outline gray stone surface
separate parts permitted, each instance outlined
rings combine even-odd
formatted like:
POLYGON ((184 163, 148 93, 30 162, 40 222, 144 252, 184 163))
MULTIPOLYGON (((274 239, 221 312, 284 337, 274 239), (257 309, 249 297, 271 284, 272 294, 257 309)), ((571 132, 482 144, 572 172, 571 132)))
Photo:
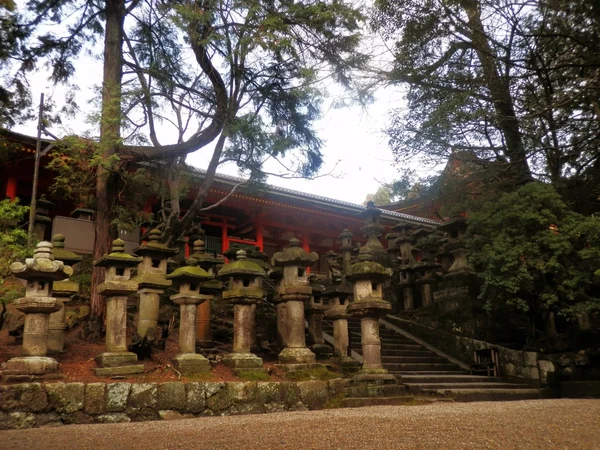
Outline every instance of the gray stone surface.
POLYGON ((158 395, 157 408, 160 410, 174 410, 183 411, 186 406, 186 392, 184 383, 174 382, 168 382, 158 384, 158 395))
POLYGON ((106 412, 106 383, 90 383, 85 386, 85 390, 84 411, 89 414, 102 414, 106 412))
POLYGON ((155 408, 157 401, 157 383, 132 383, 128 401, 128 407, 140 409, 143 408, 155 408))
POLYGON ((48 396, 49 407, 58 413, 71 413, 82 410, 84 405, 84 393, 85 387, 84 383, 49 383, 44 385, 48 396))
POLYGON ((47 394, 40 383, 23 383, 23 384, 0 386, 0 409, 9 412, 15 411, 26 412, 33 412, 42 411, 46 409, 48 405, 47 394))
POLYGON ((106 391, 106 412, 120 412, 124 411, 126 407, 131 385, 130 383, 108 383, 106 391))
POLYGON ((205 409, 206 405, 206 392, 205 383, 198 382, 185 383, 186 393, 186 402, 185 411, 189 413, 200 413, 205 409))

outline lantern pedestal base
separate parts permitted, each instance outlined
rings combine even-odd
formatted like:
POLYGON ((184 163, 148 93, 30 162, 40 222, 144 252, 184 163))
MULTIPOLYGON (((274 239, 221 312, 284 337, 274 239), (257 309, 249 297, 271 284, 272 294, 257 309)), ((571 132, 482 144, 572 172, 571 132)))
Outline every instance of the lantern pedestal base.
POLYGON ((210 372, 211 368, 210 362, 203 356, 199 354, 192 353, 178 354, 172 361, 174 366, 180 373, 184 374, 203 373, 210 372))

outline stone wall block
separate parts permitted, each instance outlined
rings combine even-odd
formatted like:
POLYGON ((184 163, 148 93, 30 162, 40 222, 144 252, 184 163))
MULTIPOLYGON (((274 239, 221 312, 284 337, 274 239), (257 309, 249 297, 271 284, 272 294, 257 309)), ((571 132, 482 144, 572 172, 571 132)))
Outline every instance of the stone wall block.
POLYGON ((60 417, 56 412, 45 412, 36 414, 36 427, 52 427, 64 425, 60 417))
POLYGON ((249 403, 241 403, 236 405, 237 411, 238 409, 239 414, 254 414, 265 413, 266 411, 265 405, 257 401, 254 401, 249 403))
POLYGON ((90 414, 102 414, 106 412, 106 407, 107 403, 106 398, 106 383, 90 383, 85 386, 84 412, 90 414))
POLYGON ((49 406, 53 410, 58 413, 73 413, 82 410, 84 406, 85 388, 84 383, 50 383, 45 385, 45 389, 47 393, 49 406))
POLYGON ((40 383, 25 383, 21 384, 5 386, 0 386, 0 409, 7 412, 11 412, 15 411, 22 412, 36 412, 46 410, 48 406, 47 395, 43 387, 40 383))
POLYGON ((233 400, 231 396, 231 391, 229 388, 229 383, 227 383, 224 389, 219 390, 217 393, 209 397, 206 402, 206 406, 215 413, 221 414, 233 405, 233 400))
POLYGON ((127 404, 129 408, 135 409, 150 408, 155 408, 157 401, 157 383, 133 383, 131 387, 127 404))
POLYGON ((95 423, 94 417, 92 415, 84 413, 81 411, 75 411, 77 412, 61 414, 60 418, 63 424, 90 424, 95 423))
POLYGON ((327 381, 316 380, 311 381, 305 381, 297 383, 300 393, 300 398, 303 404, 312 410, 317 409, 322 409, 329 398, 328 385, 327 381))
POLYGON ((101 423, 118 423, 131 422, 130 417, 123 413, 110 413, 106 414, 100 415, 96 417, 96 422, 101 423))
POLYGON ((129 394, 131 387, 131 383, 108 383, 106 389, 106 412, 120 412, 124 411, 126 407, 129 394))
POLYGON ((556 384, 556 369, 555 365, 552 361, 546 360, 539 360, 538 364, 540 376, 540 381, 543 386, 547 385, 556 384))
POLYGON ((185 384, 186 392, 186 399, 185 412, 197 414, 203 412, 206 406, 206 384, 202 382, 193 382, 185 384))
MULTIPOLYGON (((281 403, 283 399, 282 391, 280 387, 280 383, 274 382, 258 382, 257 387, 257 401, 263 404, 276 403, 281 403)), ((272 411, 266 411, 269 412, 274 412, 272 411)))
POLYGON ((233 402, 240 403, 247 403, 252 402, 256 399, 257 395, 257 382, 230 382, 226 384, 233 402))
POLYGON ((33 428, 36 424, 36 416, 34 413, 26 412, 11 412, 9 413, 0 413, 0 430, 20 429, 33 428))
POLYGON ((295 409, 301 401, 301 394, 300 389, 297 383, 293 382, 280 382, 280 388, 283 402, 285 406, 286 410, 295 409))
POLYGON ((342 378, 337 378, 328 381, 329 393, 330 397, 335 397, 339 395, 344 393, 346 388, 350 386, 350 380, 342 378))
POLYGON ((186 392, 184 383, 178 382, 166 382, 158 385, 158 395, 157 408, 160 410, 174 410, 183 411, 186 406, 186 392))
POLYGON ((208 382, 206 383, 205 384, 205 389, 206 399, 207 399, 219 392, 222 389, 226 387, 226 383, 220 382, 214 383, 208 382))

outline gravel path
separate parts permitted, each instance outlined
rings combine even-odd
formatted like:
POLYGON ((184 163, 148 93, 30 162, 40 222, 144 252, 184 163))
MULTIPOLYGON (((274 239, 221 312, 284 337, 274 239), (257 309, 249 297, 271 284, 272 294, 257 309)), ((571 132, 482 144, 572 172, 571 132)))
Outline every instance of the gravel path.
POLYGON ((0 432, 0 449, 96 449, 113 450, 212 449, 336 449, 429 448, 440 449, 463 448, 467 449, 480 448, 600 449, 600 400, 568 400, 563 399, 508 402, 452 403, 418 406, 389 406, 244 416, 216 417, 171 421, 94 425, 80 425, 0 432))

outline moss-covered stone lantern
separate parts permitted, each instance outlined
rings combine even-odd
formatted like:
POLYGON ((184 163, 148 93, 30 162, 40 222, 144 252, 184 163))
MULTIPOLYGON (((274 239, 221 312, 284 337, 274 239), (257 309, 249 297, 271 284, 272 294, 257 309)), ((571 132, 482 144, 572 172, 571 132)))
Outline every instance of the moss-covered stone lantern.
POLYGON ((307 338, 308 348, 316 355, 317 359, 329 359, 332 355, 331 348, 324 341, 322 325, 324 314, 327 309, 322 293, 326 289, 316 275, 312 274, 308 277, 312 290, 312 294, 305 303, 305 309, 306 319, 308 323, 308 329, 307 338))
POLYGON ((278 300, 286 303, 286 347, 279 353, 279 361, 285 371, 306 368, 313 365, 316 361, 315 354, 306 347, 304 307, 304 303, 310 298, 312 291, 308 281, 307 266, 311 265, 319 259, 318 255, 314 252, 308 253, 302 248, 298 239, 291 238, 287 247, 283 251, 275 253, 273 257, 274 265, 283 269, 283 276, 278 289, 278 300))
MULTIPOLYGON (((255 246, 253 251, 249 252, 247 259, 256 262, 267 274, 262 280, 267 282, 270 281, 269 274, 272 269, 270 262, 271 258, 261 250, 260 246, 255 246)), ((257 348, 257 331, 256 326, 253 325, 252 348, 257 348)), ((256 323, 256 314, 257 304, 253 304, 251 311, 251 319, 253 324, 256 323)), ((270 283, 263 282, 263 286, 264 296, 267 297, 269 293, 269 289, 270 283)))
POLYGON ((349 315, 347 311, 348 306, 351 302, 353 294, 353 289, 351 284, 341 277, 339 273, 332 275, 331 283, 323 290, 322 297, 328 302, 328 308, 325 312, 325 317, 333 322, 334 351, 331 362, 340 366, 345 371, 356 371, 361 365, 349 355, 349 338, 348 321, 349 315))
POLYGON ((361 212, 358 216, 364 220, 364 225, 360 228, 366 238, 367 236, 367 242, 364 246, 368 248, 373 260, 383 265, 388 266, 389 264, 387 252, 377 237, 381 236, 384 230, 384 226, 380 224, 380 216, 382 212, 380 209, 376 208, 373 201, 369 201, 365 210, 361 212))
POLYGON ((58 371, 59 365, 57 361, 47 356, 48 348, 47 341, 48 337, 49 315, 59 310, 60 306, 53 296, 53 282, 67 278, 72 274, 72 268, 64 265, 62 261, 54 260, 52 253, 53 245, 49 242, 42 241, 38 243, 32 258, 27 258, 24 263, 18 262, 11 263, 10 268, 15 277, 23 279, 27 281, 25 297, 14 300, 16 309, 25 314, 24 331, 22 347, 22 356, 10 359, 2 376, 9 381, 11 376, 27 375, 38 376, 58 371))
POLYGON ((414 277, 414 272, 416 261, 414 244, 416 239, 413 233, 414 227, 406 222, 400 222, 391 229, 398 234, 394 242, 394 247, 399 248, 398 281, 398 287, 400 291, 404 310, 410 310, 414 309, 414 297, 413 293, 414 277))
POLYGON ((198 261, 191 257, 186 260, 186 265, 167 275, 165 278, 172 281, 179 292, 170 296, 171 300, 180 306, 179 348, 180 352, 173 360, 173 365, 183 374, 206 372, 210 371, 210 362, 203 356, 196 353, 196 319, 197 305, 212 301, 213 295, 202 292, 201 286, 205 282, 214 279, 214 275, 208 273, 198 265, 198 261))
POLYGON ((414 232, 417 239, 417 244, 421 251, 421 260, 417 263, 416 268, 417 279, 415 280, 415 284, 420 287, 422 306, 430 306, 433 302, 433 292, 436 281, 437 271, 440 266, 435 260, 435 255, 439 247, 439 237, 431 231, 421 228, 414 232))
MULTIPOLYGON (((48 353, 62 353, 64 350, 64 337, 66 325, 65 321, 66 313, 66 309, 65 304, 75 295, 79 292, 79 284, 68 279, 53 282, 53 296, 57 299, 57 303, 61 308, 57 311, 50 314, 49 319, 48 342, 48 353)), ((52 239, 54 259, 72 267, 82 260, 82 256, 78 255, 73 252, 64 249, 65 236, 61 234, 55 234, 52 239)))
POLYGON ((362 247, 358 258, 358 262, 352 265, 349 273, 346 277, 353 285, 354 300, 348 307, 348 312, 353 316, 361 319, 361 339, 363 359, 363 365, 360 374, 355 377, 355 381, 374 381, 386 383, 396 383, 396 379, 383 368, 381 361, 381 343, 379 333, 379 325, 378 318, 388 313, 391 309, 391 304, 383 299, 383 283, 391 277, 392 269, 386 268, 374 261, 367 247, 362 247))
POLYGON ((287 336, 288 330, 287 326, 286 303, 283 297, 280 297, 279 292, 282 285, 283 275, 283 269, 279 267, 274 267, 269 273, 269 277, 272 281, 275 287, 273 297, 273 301, 275 305, 276 312, 277 341, 279 349, 285 348, 287 344, 287 336))
POLYGON ((128 296, 138 291, 138 283, 130 278, 132 269, 142 262, 142 258, 125 253, 125 242, 120 239, 115 239, 112 244, 111 253, 94 262, 95 267, 105 267, 105 281, 98 286, 97 293, 106 298, 106 351, 95 358, 96 363, 101 367, 95 369, 96 376, 110 376, 132 374, 143 372, 143 365, 137 364, 137 354, 127 351, 127 304, 128 296))
MULTIPOLYGON (((191 257, 197 260, 198 266, 205 270, 209 275, 216 277, 201 284, 201 292, 212 295, 213 299, 219 297, 223 289, 223 285, 221 281, 216 278, 218 269, 221 266, 225 263, 224 257, 220 255, 214 256, 206 251, 204 239, 197 239, 193 244, 191 257)), ((197 307, 196 318, 196 343, 197 347, 206 349, 214 346, 214 342, 212 341, 211 322, 212 301, 201 302, 197 307)))
POLYGON ((465 217, 457 216, 439 226, 438 230, 445 232, 448 236, 447 242, 444 247, 444 251, 452 254, 453 258, 453 262, 444 276, 444 278, 451 278, 459 275, 469 275, 473 272, 468 263, 467 256, 467 251, 464 237, 467 227, 467 221, 465 217))
POLYGON ((167 270, 167 262, 169 258, 176 255, 179 251, 177 248, 170 248, 160 242, 161 232, 157 229, 152 229, 149 233, 147 242, 134 250, 133 253, 141 257, 142 260, 137 269, 137 274, 134 280, 138 283, 138 288, 139 302, 137 332, 140 337, 146 336, 149 330, 152 335, 156 335, 158 323, 158 319, 160 304, 160 297, 164 292, 167 287, 171 286, 171 281, 165 278, 167 270))
POLYGON ((238 249, 235 261, 231 261, 218 271, 218 277, 223 280, 227 280, 227 287, 223 293, 223 299, 234 305, 234 329, 233 352, 223 357, 223 363, 236 371, 263 370, 262 359, 251 353, 253 326, 251 314, 251 306, 263 299, 262 279, 267 274, 259 265, 246 259, 246 251, 238 249))
POLYGON ((343 266, 343 272, 344 274, 348 273, 350 267, 352 262, 352 253, 354 249, 353 238, 353 233, 348 229, 344 229, 338 237, 341 241, 341 246, 343 266))

